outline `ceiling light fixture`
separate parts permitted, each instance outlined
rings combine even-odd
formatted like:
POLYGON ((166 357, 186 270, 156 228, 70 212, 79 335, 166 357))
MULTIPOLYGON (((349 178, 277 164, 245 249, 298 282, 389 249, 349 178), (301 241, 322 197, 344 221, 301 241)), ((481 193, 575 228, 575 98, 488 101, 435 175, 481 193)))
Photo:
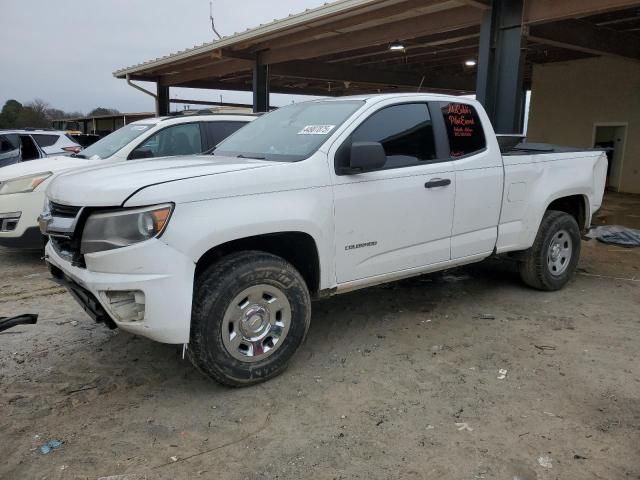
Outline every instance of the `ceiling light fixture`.
POLYGON ((474 59, 469 59, 464 62, 465 66, 472 67, 477 65, 477 61, 474 59))
POLYGON ((396 41, 389 44, 388 49, 392 51, 404 51, 405 49, 405 45, 399 41, 396 41))

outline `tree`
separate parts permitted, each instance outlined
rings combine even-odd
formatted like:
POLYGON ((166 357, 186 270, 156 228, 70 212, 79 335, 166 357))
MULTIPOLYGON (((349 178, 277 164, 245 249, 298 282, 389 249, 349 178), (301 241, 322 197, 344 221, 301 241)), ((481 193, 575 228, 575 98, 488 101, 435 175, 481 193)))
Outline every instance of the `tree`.
POLYGON ((41 99, 36 99, 29 103, 21 109, 15 121, 14 127, 19 128, 31 127, 36 128, 45 128, 50 127, 50 120, 47 115, 47 111, 49 108, 49 104, 41 99))
POLYGON ((66 112, 60 109, 54 108, 49 108, 46 112, 47 117, 51 120, 58 120, 72 118, 82 117, 85 115, 80 112, 66 112))
POLYGON ((46 128, 50 127, 50 122, 42 112, 40 112, 29 106, 25 106, 20 112, 14 123, 13 128, 25 128, 29 127, 34 128, 46 128))
POLYGON ((23 105, 19 102, 13 99, 9 99, 4 105, 0 113, 0 128, 10 128, 14 127, 17 118, 20 112, 23 108, 23 105))
MULTIPOLYGON (((56 108, 52 108, 46 101, 37 98, 25 105, 13 99, 7 101, 0 112, 0 128, 23 128, 27 127, 42 128, 46 128, 51 127, 51 121, 56 119, 75 118, 85 116, 80 112, 66 112, 56 108)), ((103 108, 99 108, 92 111, 99 115, 107 115, 120 113, 116 110, 103 108)))
POLYGON ((101 107, 98 107, 89 112, 88 116, 100 116, 117 115, 120 113, 117 109, 101 107))

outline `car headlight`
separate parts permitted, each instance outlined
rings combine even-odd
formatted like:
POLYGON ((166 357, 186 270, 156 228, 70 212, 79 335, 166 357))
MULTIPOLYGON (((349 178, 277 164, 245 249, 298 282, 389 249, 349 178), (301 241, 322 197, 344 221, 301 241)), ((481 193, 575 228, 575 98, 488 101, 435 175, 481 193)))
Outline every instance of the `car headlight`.
POLYGON ((24 193, 31 192, 49 177, 52 175, 52 172, 44 172, 33 175, 29 175, 1 182, 0 183, 0 195, 5 194, 24 193))
POLYGON ((93 253, 124 247, 150 239, 161 235, 166 227, 173 208, 173 204, 164 204, 150 207, 95 213, 89 216, 85 224, 82 237, 81 248, 81 254, 93 253))

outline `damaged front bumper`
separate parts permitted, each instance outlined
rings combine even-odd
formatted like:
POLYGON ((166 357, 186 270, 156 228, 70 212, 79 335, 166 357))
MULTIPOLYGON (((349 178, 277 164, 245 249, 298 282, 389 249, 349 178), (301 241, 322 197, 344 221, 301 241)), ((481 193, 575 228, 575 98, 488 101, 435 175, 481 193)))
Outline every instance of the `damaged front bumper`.
POLYGON ((117 328, 116 323, 110 318, 108 314, 97 299, 90 291, 83 287, 65 274, 62 270, 51 263, 48 263, 50 273, 53 281, 66 288, 73 297, 82 307, 87 314, 95 321, 99 323, 104 323, 108 328, 113 329, 117 328))
POLYGON ((92 318, 112 328, 116 327, 164 343, 181 344, 189 341, 195 263, 184 255, 160 240, 152 239, 132 246, 96 253, 84 255, 86 267, 74 266, 57 252, 51 242, 47 244, 45 257, 54 280, 65 287, 92 318))

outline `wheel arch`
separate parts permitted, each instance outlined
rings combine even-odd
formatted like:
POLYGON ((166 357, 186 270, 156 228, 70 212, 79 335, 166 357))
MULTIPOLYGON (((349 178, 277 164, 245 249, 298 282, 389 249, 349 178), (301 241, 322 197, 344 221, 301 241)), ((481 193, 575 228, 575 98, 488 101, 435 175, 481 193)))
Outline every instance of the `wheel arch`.
POLYGON ((589 228, 591 215, 588 197, 583 194, 574 194, 570 195, 561 196, 549 200, 544 211, 545 212, 551 210, 560 211, 568 214, 575 218, 581 232, 585 232, 588 227, 589 228))
POLYGON ((195 279, 208 267, 222 258, 230 254, 242 251, 255 250, 273 254, 282 258, 292 264, 302 275, 312 296, 317 296, 320 290, 321 278, 321 267, 318 246, 314 238, 309 233, 298 231, 284 231, 256 235, 234 239, 213 247, 202 254, 196 263, 195 279))

